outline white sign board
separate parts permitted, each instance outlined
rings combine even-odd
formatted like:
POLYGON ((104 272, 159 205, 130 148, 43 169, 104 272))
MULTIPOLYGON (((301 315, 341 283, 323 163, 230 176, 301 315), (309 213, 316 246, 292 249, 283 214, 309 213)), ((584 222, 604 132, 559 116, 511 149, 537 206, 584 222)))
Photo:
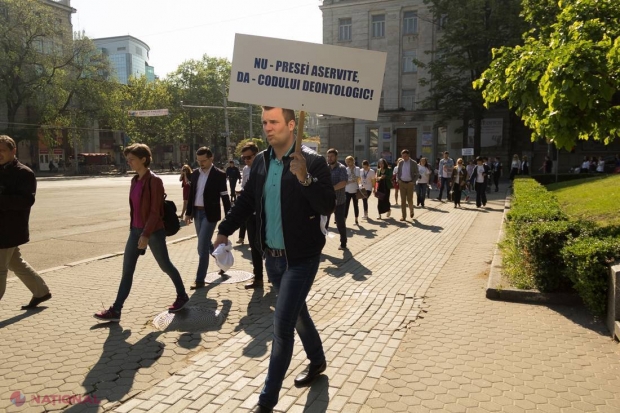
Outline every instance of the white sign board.
POLYGON ((483 119, 481 123, 481 147, 501 146, 502 142, 503 132, 503 118, 489 118, 487 119, 483 119))
POLYGON ((462 148, 462 156, 473 156, 474 154, 474 148, 462 148))
POLYGON ((155 110, 132 110, 128 111, 128 115, 131 117, 148 117, 161 116, 165 116, 169 115, 169 110, 167 109, 157 109, 155 110))
POLYGON ((382 52, 255 36, 236 34, 228 100, 236 102, 287 108, 296 110, 370 120, 377 120, 387 53, 382 52))

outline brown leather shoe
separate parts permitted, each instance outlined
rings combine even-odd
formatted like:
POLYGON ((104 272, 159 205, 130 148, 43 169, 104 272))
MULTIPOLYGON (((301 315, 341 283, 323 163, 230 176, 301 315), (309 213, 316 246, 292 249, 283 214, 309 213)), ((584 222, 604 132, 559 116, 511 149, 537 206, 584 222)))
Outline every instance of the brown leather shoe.
POLYGON ((244 288, 247 289, 262 289, 264 285, 262 281, 253 280, 253 281, 247 284, 245 284, 244 288))
POLYGON ((195 290, 197 289, 204 288, 206 284, 205 282, 195 282, 190 286, 190 290, 195 290))
POLYGON ((304 386, 308 385, 314 381, 320 374, 326 370, 326 363, 325 360, 322 364, 318 365, 314 365, 310 364, 299 374, 298 374, 294 380, 295 386, 304 386))

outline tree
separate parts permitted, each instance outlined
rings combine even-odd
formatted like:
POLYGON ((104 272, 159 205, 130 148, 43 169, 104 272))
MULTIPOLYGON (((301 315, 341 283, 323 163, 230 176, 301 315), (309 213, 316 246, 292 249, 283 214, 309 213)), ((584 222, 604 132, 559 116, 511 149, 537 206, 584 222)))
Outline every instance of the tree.
MULTIPOLYGON (((167 79, 171 86, 171 92, 177 105, 202 106, 222 106, 229 87, 231 64, 227 59, 210 57, 205 54, 201 60, 189 60, 181 64, 167 79)), ((184 120, 182 128, 186 142, 190 143, 195 140, 197 144, 207 144, 221 154, 226 154, 225 145, 225 129, 224 111, 220 109, 194 108, 188 107, 183 112, 184 120)), ((249 113, 245 111, 231 111, 229 113, 229 128, 231 132, 230 141, 234 142, 244 138, 244 133, 249 127, 249 113)), ((261 129, 260 120, 253 120, 253 130, 255 135, 261 129)), ((247 106, 229 102, 226 106, 247 106)), ((261 110, 255 106, 252 113, 259 114, 261 110)))
POLYGON ((485 109, 481 92, 474 90, 471 83, 479 77, 492 61, 492 48, 504 45, 516 45, 519 41, 524 29, 523 21, 519 16, 519 0, 424 0, 428 4, 435 23, 440 27, 436 50, 425 51, 433 56, 430 63, 426 64, 416 59, 416 64, 428 70, 429 78, 420 77, 420 84, 430 86, 430 94, 422 103, 423 107, 441 112, 441 122, 453 119, 463 119, 465 127, 469 120, 473 120, 475 133, 474 138, 474 146, 477 154, 480 149, 480 127, 485 109))
POLYGON ((247 138, 249 139, 244 139, 239 142, 236 147, 234 152, 234 156, 236 157, 240 157, 242 148, 248 143, 250 142, 254 142, 260 151, 261 151, 267 148, 267 144, 264 139, 254 138, 247 138))
POLYGON ((555 143, 557 147, 571 149, 579 139, 586 140, 591 139, 609 143, 620 135, 620 3, 616 0, 565 0, 559 2, 527 0, 524 4, 524 15, 533 28, 523 35, 524 42, 523 46, 503 47, 494 51, 494 59, 491 65, 475 83, 476 88, 482 89, 486 105, 505 100, 533 131, 532 140, 544 138, 555 143))
POLYGON ((151 146, 176 142, 183 136, 182 121, 183 115, 181 110, 175 102, 171 84, 164 80, 147 81, 145 76, 137 78, 131 78, 125 89, 124 108, 127 110, 124 114, 125 118, 125 130, 132 142, 140 142, 151 146), (127 112, 128 110, 147 110, 151 109, 169 109, 169 116, 145 117, 128 117, 127 112))
POLYGON ((38 0, 0 0, 0 94, 7 112, 8 133, 14 135, 18 111, 24 107, 28 108, 27 123, 52 126, 41 130, 49 132, 48 137, 55 138, 59 128, 68 128, 69 134, 90 126, 93 119, 110 116, 117 110, 116 85, 106 80, 106 75, 109 70, 109 61, 96 48, 93 42, 82 34, 76 33, 74 38, 69 25, 58 24, 58 16, 52 7, 38 0))
POLYGON ((56 77, 74 60, 74 51, 71 40, 72 33, 58 24, 51 8, 42 2, 35 0, 1 0, 0 5, 0 93, 6 106, 10 132, 14 128, 17 112, 24 104, 36 105, 36 98, 44 91, 50 88, 56 77))

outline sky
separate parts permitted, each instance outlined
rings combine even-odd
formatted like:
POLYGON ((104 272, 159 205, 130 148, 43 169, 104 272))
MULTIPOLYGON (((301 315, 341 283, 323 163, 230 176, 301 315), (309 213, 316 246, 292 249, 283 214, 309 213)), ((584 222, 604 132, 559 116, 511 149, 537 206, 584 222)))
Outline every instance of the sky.
POLYGON ((162 78, 177 69, 180 64, 189 59, 201 59, 204 54, 214 57, 223 57, 232 60, 235 33, 239 33, 318 43, 322 43, 322 14, 319 8, 320 0, 177 0, 173 1, 153 0, 71 0, 71 6, 77 10, 72 19, 74 31, 83 31, 91 38, 131 35, 145 42, 150 48, 149 64, 155 68, 155 74, 162 78))

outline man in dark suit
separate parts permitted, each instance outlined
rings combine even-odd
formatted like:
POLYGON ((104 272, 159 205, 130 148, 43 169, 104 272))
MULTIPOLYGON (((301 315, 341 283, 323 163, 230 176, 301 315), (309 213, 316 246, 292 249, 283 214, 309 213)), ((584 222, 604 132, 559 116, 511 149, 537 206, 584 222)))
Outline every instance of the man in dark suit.
POLYGON ((209 257, 214 248, 211 240, 217 223, 222 217, 220 198, 226 214, 229 210, 231 205, 226 183, 226 173, 213 165, 213 153, 208 147, 201 147, 196 152, 199 168, 193 171, 190 180, 190 191, 185 219, 186 224, 190 224, 193 218, 198 238, 198 245, 199 263, 196 274, 196 280, 190 288, 195 289, 204 287, 209 261, 209 257))

